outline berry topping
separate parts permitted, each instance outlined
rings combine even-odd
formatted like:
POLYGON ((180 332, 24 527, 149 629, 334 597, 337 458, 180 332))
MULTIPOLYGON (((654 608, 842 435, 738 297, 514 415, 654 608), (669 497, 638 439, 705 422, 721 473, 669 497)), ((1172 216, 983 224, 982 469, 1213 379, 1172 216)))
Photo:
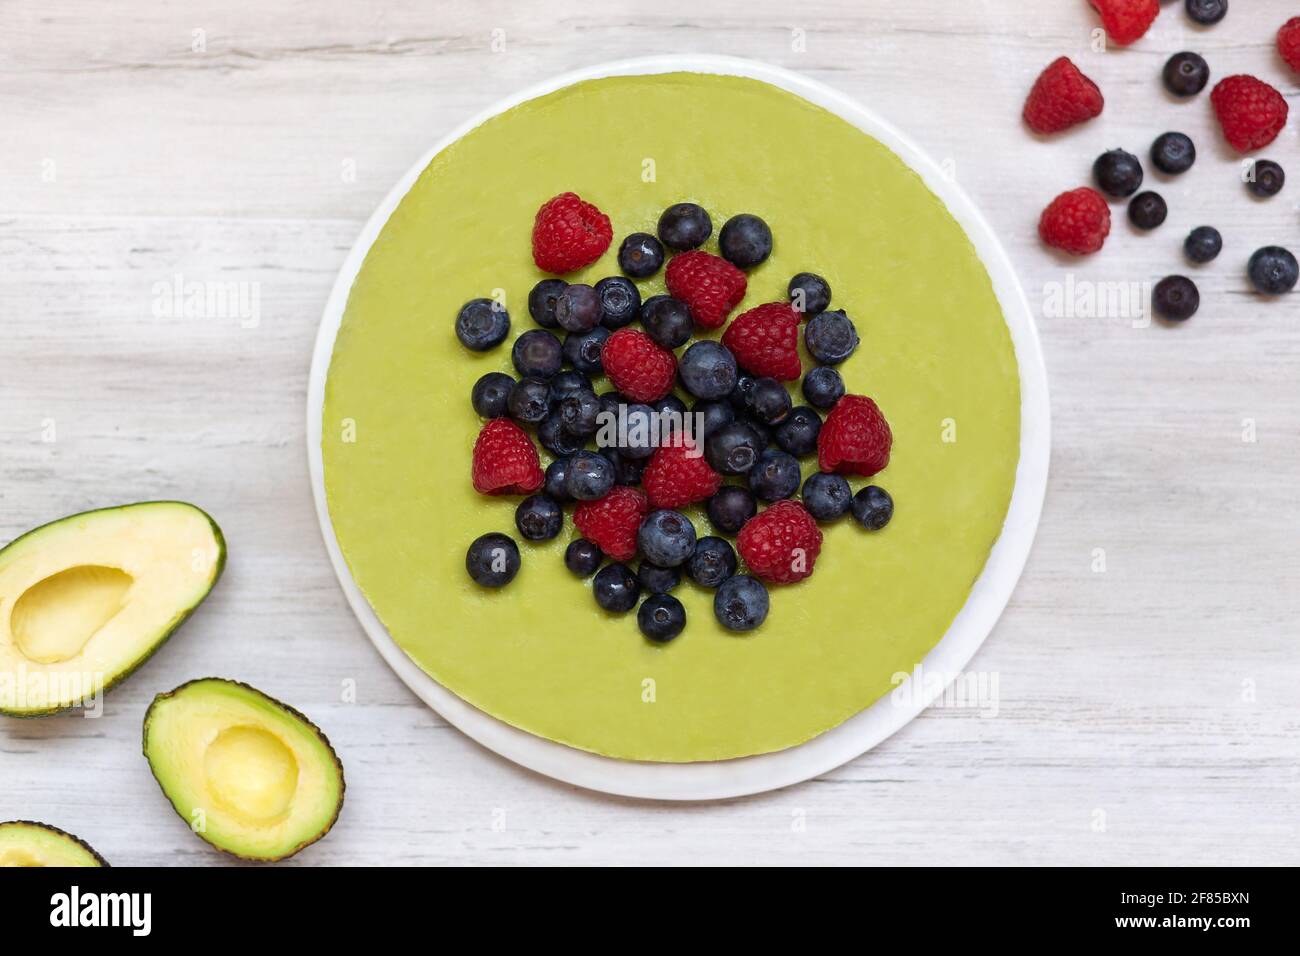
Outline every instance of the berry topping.
POLYGON ((793 583, 811 576, 822 545, 823 536, 815 521, 802 504, 792 501, 781 501, 774 504, 746 523, 737 537, 738 550, 753 574, 770 583, 793 583))
POLYGON ((695 250, 676 256, 669 262, 665 275, 667 289, 672 296, 686 303, 695 322, 704 329, 716 329, 722 325, 731 311, 744 297, 747 286, 746 274, 726 260, 703 251, 695 250))
POLYGON ((514 384, 507 396, 507 410, 510 416, 521 424, 539 424, 550 414, 552 393, 550 387, 544 380, 533 378, 524 378, 514 384))
POLYGON ((569 333, 565 338, 562 349, 563 357, 579 372, 592 375, 601 373, 603 369, 602 358, 604 346, 610 335, 609 329, 602 325, 583 333, 569 333))
POLYGON ((640 594, 640 585, 636 577, 629 568, 622 564, 610 564, 601 569, 595 576, 592 587, 594 597, 599 606, 608 611, 618 613, 624 613, 635 607, 640 594))
POLYGON ((889 522, 893 515, 894 506, 892 498, 884 489, 874 485, 862 488, 853 498, 851 507, 855 519, 860 525, 868 530, 877 531, 883 529, 889 522))
POLYGON ((1174 95, 1180 97, 1191 97, 1201 92, 1207 84, 1210 76, 1210 69, 1204 58, 1194 52, 1180 52, 1171 57, 1167 62, 1163 71, 1163 81, 1166 88, 1174 95))
POLYGON ((512 362, 521 376, 548 379, 559 372, 563 364, 563 347, 559 339, 550 332, 542 329, 533 329, 525 332, 516 339, 512 348, 512 362))
POLYGON ((831 289, 825 278, 813 273, 803 272, 792 277, 787 288, 791 303, 795 310, 805 315, 814 315, 823 311, 829 306, 831 299, 831 289))
POLYGON ((1152 302, 1156 314, 1165 320, 1177 322, 1185 321, 1194 315, 1199 308, 1200 300, 1199 292, 1194 282, 1184 276, 1171 276, 1161 280, 1154 288, 1152 302))
POLYGON ((690 309, 685 302, 667 295, 657 295, 646 301, 640 310, 640 321, 647 334, 657 343, 667 349, 675 349, 683 345, 691 338, 694 328, 690 309))
POLYGON ((642 522, 637 535, 637 544, 644 557, 652 563, 665 567, 678 567, 688 560, 694 552, 697 542, 695 528, 686 516, 674 510, 661 509, 650 512, 642 522))
POLYGON ((707 212, 699 205, 687 202, 681 202, 668 207, 662 214, 657 227, 658 236, 664 245, 676 251, 683 251, 696 248, 704 243, 712 233, 712 222, 707 212))
POLYGON ((1286 178, 1284 169, 1277 162, 1270 160, 1259 160, 1251 164, 1246 175, 1246 184, 1251 193, 1261 198, 1270 198, 1278 194, 1284 188, 1286 178))
POLYGON ((555 312, 559 296, 568 285, 563 279, 545 279, 538 282, 529 293, 528 304, 530 316, 540 325, 547 328, 555 328, 559 327, 555 312))
POLYGON ((798 334, 800 315, 789 303, 775 302, 758 306, 743 313, 733 320, 722 336, 722 342, 734 355, 739 365, 755 375, 772 377, 780 381, 798 380, 802 371, 798 348, 798 334))
POLYGON ((737 560, 733 547, 725 540, 715 536, 707 536, 698 540, 693 554, 687 564, 687 573, 694 582, 705 588, 716 588, 737 572, 737 560))
POLYGON ((1114 149, 1102 154, 1093 164, 1093 176, 1102 191, 1111 196, 1118 198, 1126 198, 1133 195, 1140 187, 1144 178, 1143 169, 1137 156, 1120 149, 1114 149))
POLYGON ((765 439, 749 424, 741 421, 735 421, 716 430, 705 439, 705 455, 710 467, 725 475, 738 475, 747 473, 755 464, 766 445, 765 439))
POLYGON ((666 396, 672 389, 676 371, 676 359, 673 353, 655 342, 644 332, 634 329, 626 328, 613 333, 605 343, 602 353, 602 362, 605 373, 615 388, 628 398, 638 402, 654 402, 666 396))
POLYGON ((1151 149, 1151 159, 1155 166, 1163 172, 1172 175, 1178 175, 1190 169, 1196 160, 1196 150, 1193 141, 1184 134, 1176 132, 1168 132, 1159 136, 1154 142, 1151 149))
POLYGON ((749 490, 737 485, 724 485, 709 501, 706 509, 710 521, 717 530, 733 535, 740 531, 744 524, 757 513, 757 500, 749 490))
POLYGON ((1104 198, 1095 190, 1084 187, 1061 194, 1044 210, 1039 223, 1039 236, 1047 245, 1075 255, 1088 255, 1101 249, 1110 231, 1111 218, 1109 208, 1104 198))
POLYGON ((801 387, 805 400, 816 409, 829 410, 845 393, 845 385, 839 372, 833 368, 823 366, 812 369, 805 376, 801 387))
POLYGON ((595 290, 600 300, 602 315, 600 322, 606 329, 613 330, 624 327, 636 319, 641 306, 641 295, 636 285, 627 279, 619 276, 603 278, 595 284, 595 290))
POLYGON ((642 483, 650 504, 653 508, 678 508, 710 498, 718 491, 723 479, 709 464, 698 449, 685 443, 673 443, 656 449, 642 475, 642 483))
POLYGON ((1130 203, 1128 209, 1128 217, 1134 226, 1145 231, 1154 230, 1164 223, 1167 217, 1168 209, 1165 200, 1157 193, 1149 191, 1138 194, 1130 203))
POLYGON ((822 420, 815 410, 806 406, 799 406, 794 408, 782 422, 778 424, 774 431, 774 438, 778 446, 786 452, 797 457, 804 457, 816 451, 818 438, 822 424, 822 420))
POLYGON ((571 498, 580 501, 594 501, 605 497, 615 486, 615 477, 613 465, 608 458, 598 452, 583 450, 579 450, 570 457, 566 472, 566 491, 571 498))
POLYGON ((564 274, 592 264, 604 254, 612 240, 612 229, 609 218, 595 206, 582 200, 575 193, 565 192, 551 199, 539 209, 535 219, 532 236, 533 261, 541 271, 557 274, 564 274))
POLYGON ((643 602, 637 613, 638 626, 646 638, 657 643, 666 643, 674 639, 684 630, 686 623, 686 612, 680 601, 670 595, 661 593, 652 595, 643 602))
POLYGON ((664 568, 647 561, 642 561, 638 567, 637 572, 638 581, 643 590, 651 594, 666 594, 678 586, 681 580, 681 571, 677 568, 664 568))
POLYGON ((1028 96, 1023 109, 1024 122, 1035 132, 1042 134, 1056 133, 1096 117, 1103 111, 1104 99, 1097 85, 1082 73, 1068 57, 1060 57, 1049 65, 1037 79, 1028 96))
POLYGON ((893 437, 888 424, 874 401, 864 396, 846 395, 832 409, 821 429, 818 440, 819 466, 822 471, 870 477, 888 466, 893 437))
POLYGON ((579 538, 570 543, 566 549, 565 556, 565 566, 576 576, 584 578, 590 576, 599 568, 604 556, 600 548, 590 541, 584 538, 579 538))
POLYGON ((832 521, 839 518, 849 510, 852 502, 853 494, 847 481, 842 475, 817 472, 810 476, 804 483, 801 496, 804 506, 815 519, 821 522, 832 521))
POLYGON ((622 241, 618 253, 618 260, 620 268, 627 276, 638 279, 647 278, 655 274, 663 265, 665 253, 662 243, 653 235, 638 232, 631 234, 622 241))
POLYGON ((1290 19, 1280 28, 1277 37, 1277 48, 1282 59, 1296 72, 1300 74, 1300 15, 1290 19))
POLYGON ((475 442, 472 459, 472 479, 475 490, 483 494, 530 494, 541 488, 544 478, 537 451, 527 433, 517 423, 505 418, 496 418, 485 423, 475 442))
POLYGON ((502 372, 489 372, 480 377, 473 387, 471 394, 471 403, 476 413, 484 418, 500 418, 508 412, 508 397, 515 383, 514 379, 502 372))
POLYGON ((1135 42, 1145 34, 1160 12, 1159 0, 1090 0, 1091 5, 1100 13, 1103 27, 1112 41, 1122 46, 1127 46, 1135 42))
POLYGON ((739 632, 750 631, 760 626, 766 619, 769 609, 769 596, 763 584, 755 578, 745 575, 736 575, 726 580, 719 586, 714 599, 714 612, 717 619, 727 629, 739 632))
POLYGON ((520 569, 521 561, 518 546, 509 536, 499 533, 488 533, 479 537, 470 545, 466 555, 466 569, 470 577, 481 586, 492 588, 503 587, 511 581, 520 569))
POLYGON ((712 400, 724 398, 734 389, 738 378, 738 369, 736 361, 729 349, 719 343, 709 340, 702 340, 691 345, 684 353, 679 363, 678 373, 683 385, 690 394, 700 399, 712 400))
POLYGON ((1280 295, 1290 292, 1295 286, 1300 278, 1300 267, 1295 256, 1285 248, 1274 246, 1258 249, 1249 260, 1248 269, 1249 278, 1258 292, 1267 295, 1280 295))
POLYGON ((845 361, 857 348, 859 339, 855 326, 843 310, 823 311, 809 318, 804 329, 805 344, 810 354, 819 362, 826 365, 834 365, 845 361))
POLYGON ((1223 242, 1220 232, 1212 226, 1200 226, 1190 232, 1184 244, 1184 251, 1187 258, 1194 263, 1204 264, 1214 260, 1222 250, 1223 242))
POLYGON ((770 449, 762 453, 748 475, 748 483, 755 496, 761 501, 771 502, 789 498, 799 489, 801 477, 799 461, 787 452, 770 449))
POLYGON ((616 561, 630 561, 637 553, 637 535, 643 516, 649 511, 646 496, 640 490, 626 486, 615 486, 605 497, 595 501, 585 501, 578 504, 573 515, 574 524, 581 534, 616 561))
POLYGON ((525 539, 533 541, 551 540, 558 535, 563 525, 563 510, 557 501, 544 494, 534 494, 524 499, 516 509, 515 518, 516 527, 525 539))
POLYGON ((1235 74, 1220 81, 1211 93, 1211 100, 1226 139, 1233 148, 1243 153, 1263 148, 1273 142, 1286 124, 1289 110, 1286 101, 1278 90, 1253 76, 1235 74))
POLYGON ((573 284, 566 287, 557 299, 555 307, 555 317, 560 327, 569 332, 580 333, 589 331, 601 323, 602 315, 601 299, 593 287, 583 284, 573 284))
POLYGON ((1204 25, 1212 25, 1218 23, 1226 16, 1228 8, 1228 0, 1185 0, 1185 6, 1188 16, 1197 23, 1204 25))
POLYGON ((500 344, 509 333, 510 321, 507 311, 492 299, 478 298, 468 302, 460 309, 455 324, 455 332, 462 345, 474 351, 486 351, 500 344))
POLYGON ((723 226, 719 234, 719 247, 723 258, 742 269, 752 268, 762 263, 770 256, 773 246, 772 232, 764 220, 752 214, 740 214, 729 219, 723 226))

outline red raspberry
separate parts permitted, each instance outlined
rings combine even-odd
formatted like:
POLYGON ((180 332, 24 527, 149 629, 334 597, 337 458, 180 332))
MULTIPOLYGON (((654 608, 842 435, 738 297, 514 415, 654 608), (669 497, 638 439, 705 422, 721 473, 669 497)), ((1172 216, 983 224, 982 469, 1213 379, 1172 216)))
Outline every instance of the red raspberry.
POLYGON ((573 521, 580 533, 616 561, 629 561, 637 554, 637 534, 642 520, 649 510, 645 494, 636 488, 621 485, 615 487, 600 500, 579 502, 574 512, 573 521))
POLYGON ((707 499, 717 492, 722 482, 722 477, 712 469, 699 450, 690 442, 676 442, 657 448, 642 474, 642 484, 654 509, 675 509, 707 499))
POLYGON ((769 376, 780 381, 791 381, 799 378, 802 371, 798 348, 800 314, 788 302, 772 302, 746 311, 733 320, 720 340, 734 354, 739 365, 757 376, 769 376))
POLYGON ((801 503, 785 500, 772 505, 746 523, 737 536, 738 550, 753 574, 771 583, 794 583, 812 575, 822 544, 823 536, 815 521, 801 503))
POLYGON ((703 251, 697 250, 680 254, 671 259, 666 270, 665 278, 669 294, 687 304, 696 323, 705 329, 717 329, 724 323, 727 316, 745 295, 747 284, 745 273, 726 260, 703 251))
POLYGON ((625 328, 612 334, 605 343, 601 355, 604 372, 614 387, 625 396, 636 402, 649 403, 663 398, 672 390, 676 371, 676 359, 673 353, 654 342, 646 333, 635 329, 625 328))
POLYGON ((1300 72, 1300 15, 1287 21, 1280 29, 1277 35, 1277 46, 1279 53, 1283 59, 1293 70, 1300 72))
POLYGON ((1102 112, 1105 100, 1096 84, 1082 73, 1068 57, 1060 57, 1049 65, 1037 79, 1026 100, 1022 115, 1027 125, 1034 131, 1041 134, 1055 133, 1094 118, 1102 112))
POLYGON ((873 399, 858 395, 846 395, 837 402, 827 417, 818 435, 818 458, 821 471, 864 476, 869 477, 883 470, 889 464, 892 436, 888 423, 873 399))
POLYGON ((1289 111, 1287 102, 1278 90, 1253 76, 1245 75, 1234 75, 1221 80, 1211 93, 1211 100, 1226 139, 1237 151, 1244 153, 1263 148, 1273 142, 1285 126, 1289 111))
POLYGON ((1100 13, 1103 26, 1112 41, 1122 46, 1127 46, 1135 42, 1145 34, 1160 12, 1159 0, 1090 0, 1091 4, 1100 13))
POLYGON ((1101 249, 1110 231, 1111 219, 1109 207, 1100 193, 1093 189, 1085 187, 1062 193, 1042 213, 1038 228, 1041 239, 1048 245, 1076 255, 1088 255, 1101 249))
POLYGON ((530 437, 521 427, 510 419, 499 418, 488 421, 481 430, 474 445, 472 463, 472 481, 477 492, 490 495, 511 494, 530 494, 542 486, 544 478, 537 451, 530 437))
POLYGON ((563 274, 592 264, 604 254, 613 239, 610 219, 595 206, 582 200, 575 193, 565 192, 549 200, 537 212, 532 234, 533 257, 538 268, 548 273, 563 274))

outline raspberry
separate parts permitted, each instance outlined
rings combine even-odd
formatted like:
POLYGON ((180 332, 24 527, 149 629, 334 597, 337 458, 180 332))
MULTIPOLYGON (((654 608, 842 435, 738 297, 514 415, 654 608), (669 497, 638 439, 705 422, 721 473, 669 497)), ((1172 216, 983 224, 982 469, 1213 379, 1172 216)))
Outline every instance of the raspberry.
POLYGON ((1091 5, 1100 13, 1103 27, 1112 41, 1122 46, 1127 46, 1135 42, 1145 34, 1160 12, 1159 0, 1090 0, 1091 5))
POLYGON ((633 401, 645 403, 657 401, 669 394, 673 387, 676 370, 676 359, 673 353, 659 345, 645 333, 636 329, 624 328, 614 333, 606 340, 601 356, 604 371, 614 388, 633 401))
POLYGON ((675 509, 710 498, 717 492, 722 482, 722 477, 711 468, 699 449, 688 442, 677 442, 657 448, 642 474, 642 484, 654 509, 675 509))
POLYGON ((638 529, 649 508, 645 494, 638 489, 628 486, 617 486, 599 500, 579 502, 574 512, 573 521, 580 533, 616 561, 629 561, 636 555, 638 529))
POLYGON ((1091 254, 1101 249, 1110 230, 1111 219, 1109 207, 1101 194, 1090 188, 1084 187, 1061 194, 1043 211, 1039 224, 1039 236, 1048 245, 1076 255, 1091 254))
POLYGON ((1263 148, 1273 142, 1285 126, 1289 110, 1285 99, 1274 87, 1252 76, 1246 75, 1234 75, 1221 80, 1211 93, 1211 100, 1227 141, 1237 150, 1243 153, 1263 148))
POLYGON ((703 251, 696 250, 677 255, 670 261, 665 274, 666 283, 669 294, 687 304, 695 322, 705 329, 716 329, 722 325, 731 311, 745 295, 747 284, 746 276, 741 270, 726 260, 703 251))
POLYGON ((1282 59, 1294 70, 1300 73, 1300 17, 1294 17, 1286 22, 1280 29, 1277 35, 1277 47, 1282 59))
POLYGON ((821 471, 829 473, 853 474, 868 477, 884 469, 889 464, 892 436, 888 423, 873 399, 858 395, 845 395, 831 410, 818 435, 818 458, 821 471))
POLYGON ((529 494, 536 491, 542 486, 544 479, 536 449, 530 437, 518 424, 508 418, 497 418, 489 421, 484 425, 475 442, 472 460, 472 481, 477 492, 490 495, 511 494, 529 494))
POLYGON ((1055 133, 1094 118, 1102 112, 1105 100, 1096 84, 1082 73, 1068 57, 1060 57, 1049 65, 1037 79, 1026 100, 1022 115, 1027 125, 1034 131, 1041 134, 1055 133))
POLYGON ((738 534, 737 547, 752 573, 770 583, 794 583, 812 575, 822 544, 823 536, 815 521, 800 503, 786 500, 778 502, 747 522, 738 534))
POLYGON ((604 254, 613 239, 610 219, 595 206, 582 200, 575 193, 565 192, 551 199, 538 210, 532 232, 533 257, 538 268, 548 273, 563 274, 590 265, 604 254))
POLYGON ((791 381, 799 378, 802 371, 798 348, 799 313, 788 302, 775 302, 762 305, 743 313, 732 321, 722 337, 722 343, 734 354, 739 365, 757 376, 769 376, 780 381, 791 381))

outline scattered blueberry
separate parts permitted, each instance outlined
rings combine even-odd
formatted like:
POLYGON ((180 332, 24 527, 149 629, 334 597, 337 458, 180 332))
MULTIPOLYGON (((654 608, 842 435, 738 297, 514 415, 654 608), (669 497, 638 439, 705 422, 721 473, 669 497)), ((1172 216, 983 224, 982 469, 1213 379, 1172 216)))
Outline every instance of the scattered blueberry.
POLYGON ((790 413, 774 430, 774 438, 777 445, 784 451, 797 457, 804 457, 816 451, 822 420, 815 410, 807 406, 796 406, 790 413))
POLYGON ((1250 279, 1256 290, 1265 295, 1280 295, 1290 292, 1295 286, 1300 275, 1300 267, 1295 256, 1285 248, 1274 246, 1268 246, 1257 250, 1249 260, 1248 271, 1250 279))
POLYGON ((646 638, 657 643, 666 643, 677 637, 684 629, 686 622, 686 612, 680 601, 668 594, 655 594, 645 600, 638 611, 637 618, 639 628, 646 638))
POLYGON ((604 345, 611 333, 607 327, 597 326, 589 331, 580 333, 569 333, 565 338, 563 345, 563 356, 578 371, 593 375, 599 374, 603 371, 602 356, 604 345))
POLYGON ((1273 160, 1256 160, 1250 168, 1247 174, 1246 181, 1247 188, 1256 196, 1262 198, 1270 198, 1280 192, 1285 184, 1286 178, 1284 168, 1273 160))
POLYGON ((804 334, 805 344, 810 354, 819 362, 825 365, 834 365, 845 361, 857 348, 859 340, 854 324, 843 310, 833 310, 814 315, 805 323, 804 334))
POLYGON ((472 579, 484 587, 499 588, 509 583, 519 571, 521 562, 517 544, 509 536, 495 532, 482 535, 471 544, 466 554, 466 569, 472 579))
POLYGON ((592 574, 599 568, 604 556, 600 548, 592 542, 583 538, 579 538, 570 543, 566 549, 565 556, 565 564, 569 571, 578 576, 584 578, 592 574))
POLYGON ((571 500, 567 490, 566 484, 568 465, 568 456, 555 458, 547 467, 545 471, 543 492, 555 500, 563 503, 571 500))
POLYGON ((648 335, 661 346, 670 350, 678 348, 690 339, 694 329, 694 325, 689 308, 684 302, 669 296, 653 296, 645 302, 640 311, 640 321, 648 335))
POLYGON ((618 260, 620 268, 627 276, 638 279, 647 278, 655 274, 663 265, 665 254, 663 246, 657 238, 647 233, 633 233, 625 238, 621 244, 618 253, 618 260))
POLYGON ((712 233, 712 222, 707 212, 699 205, 687 202, 681 202, 668 207, 662 214, 657 227, 658 236, 664 245, 673 250, 682 251, 693 249, 703 244, 712 233))
POLYGON ((841 475, 816 472, 805 481, 802 490, 802 500, 805 507, 815 520, 825 522, 836 520, 847 512, 851 506, 853 495, 847 480, 841 475))
POLYGON ((735 387, 738 379, 738 370, 735 358, 729 349, 717 342, 710 340, 701 340, 691 345, 683 354, 678 365, 678 371, 683 387, 696 398, 708 400, 721 399, 730 394, 735 387))
POLYGON ((563 364, 563 348, 559 339, 550 332, 543 329, 525 331, 516 339, 512 349, 512 363, 521 376, 549 379, 559 372, 563 364))
POLYGON ((508 413, 507 399, 516 381, 510 376, 501 372, 488 372, 479 378, 472 389, 471 400, 475 412, 483 418, 498 418, 508 413))
POLYGON ((835 368, 820 366, 812 369, 803 377, 802 390, 805 400, 815 408, 826 410, 831 409, 845 393, 846 389, 841 375, 835 368))
POLYGON ((566 431, 575 437, 588 438, 596 433, 597 425, 597 418, 599 410, 599 401, 592 391, 578 391, 560 400, 556 405, 555 412, 559 416, 566 431))
POLYGON ((627 404, 627 399, 618 392, 611 390, 599 394, 600 410, 602 414, 617 416, 621 405, 627 404))
POLYGON ((1133 225, 1142 230, 1152 230, 1160 226, 1165 221, 1168 211, 1165 200, 1157 193, 1149 191, 1140 194, 1133 199, 1128 208, 1128 216, 1133 225))
POLYGON ((706 438, 720 427, 729 424, 735 420, 735 412, 728 401, 716 400, 702 400, 696 402, 691 410, 694 415, 703 416, 700 422, 698 436, 706 438))
POLYGON ((769 450, 762 453, 748 475, 748 481, 750 488, 758 499, 767 502, 773 502, 791 497, 799 489, 801 478, 800 466, 797 459, 784 451, 769 450))
POLYGON ((641 460, 649 458, 656 448, 655 437, 657 417, 655 410, 650 406, 638 403, 621 405, 621 429, 618 420, 608 421, 615 430, 614 434, 617 440, 615 446, 628 459, 641 460))
POLYGON ((1212 25, 1221 21, 1226 15, 1228 8, 1228 0, 1186 0, 1186 11, 1189 17, 1196 22, 1203 25, 1212 25))
POLYGON ((544 494, 535 494, 527 497, 517 506, 515 517, 516 526, 523 537, 528 540, 535 541, 549 540, 557 536, 562 529, 564 515, 560 504, 554 499, 544 494))
POLYGON ((638 581, 643 590, 651 594, 660 594, 667 593, 677 587, 681 580, 681 571, 675 567, 662 567, 643 560, 638 567, 637 574, 638 581))
POLYGON ((566 477, 566 489, 570 497, 580 501, 599 499, 608 493, 615 484, 615 474, 613 465, 608 458, 594 451, 580 450, 573 454, 570 459, 566 477))
POLYGON ((559 324, 556 317, 556 307, 558 298, 568 285, 564 280, 552 278, 539 281, 529 293, 528 306, 531 317, 540 325, 547 328, 558 328, 559 324))
POLYGON ((736 534, 747 521, 757 513, 757 502, 752 492, 738 485, 724 485, 709 499, 706 510, 710 521, 715 528, 727 534, 736 534))
POLYGON ((586 438, 574 434, 567 429, 561 416, 556 412, 551 412, 537 427, 537 437, 543 447, 553 455, 560 457, 570 456, 583 448, 586 442, 586 438))
POLYGON ((766 425, 774 425, 784 420, 791 410, 793 403, 788 391, 783 384, 770 377, 763 377, 755 380, 750 397, 750 410, 759 421, 766 425))
POLYGON ((1187 258, 1193 262, 1202 264, 1214 260, 1222 250, 1223 242, 1222 237, 1218 230, 1209 226, 1200 226, 1190 232, 1184 244, 1184 251, 1187 258))
POLYGON ((773 427, 759 419, 753 412, 747 412, 737 414, 737 422, 748 426, 759 439, 759 450, 767 449, 772 443, 772 435, 773 427))
POLYGON ((1176 132, 1167 132, 1156 138, 1151 149, 1151 159, 1156 167, 1167 174, 1176 175, 1183 173, 1192 167, 1196 159, 1196 150, 1193 141, 1184 134, 1176 132))
POLYGON ((869 530, 877 531, 885 527, 893 516, 894 504, 890 495, 882 488, 873 485, 864 487, 852 499, 852 510, 854 517, 860 525, 869 530))
POLYGON ((577 370, 570 369, 562 371, 550 380, 551 396, 553 401, 558 401, 576 392, 593 390, 591 381, 587 374, 577 370))
POLYGON ((737 559, 734 549, 726 540, 715 536, 707 536, 698 540, 694 553, 687 563, 687 573, 691 580, 703 587, 715 588, 737 572, 737 559))
POLYGON ((1154 288, 1152 302, 1154 310, 1161 318, 1171 321, 1184 321, 1194 315, 1199 308, 1200 300, 1199 292, 1194 282, 1184 276, 1171 276, 1161 280, 1154 288))
POLYGON ((685 423, 685 417, 688 411, 685 402, 672 393, 652 403, 652 407, 656 414, 661 441, 666 442, 680 431, 685 423))
POLYGON ((696 543, 696 532, 690 520, 680 512, 664 509, 660 509, 651 512, 642 522, 638 532, 637 541, 640 552, 649 562, 665 567, 677 567, 686 561, 694 551, 696 543))
POLYGON ((508 312, 493 300, 485 298, 477 298, 466 303, 459 312, 455 324, 455 333, 464 346, 474 351, 486 351, 500 344, 509 333, 510 323, 508 312))
POLYGON ((602 309, 601 298, 593 287, 585 284, 573 284, 567 286, 557 299, 555 310, 555 317, 560 327, 569 332, 576 333, 588 332, 601 323, 602 317, 602 309))
POLYGON ((831 299, 831 288, 824 278, 814 273, 805 272, 794 275, 789 282, 787 291, 793 307, 801 313, 812 315, 822 312, 829 306, 831 299))
POLYGON ((748 631, 759 627, 767 617, 769 606, 769 598, 766 587, 756 578, 746 575, 736 575, 726 580, 719 586, 714 599, 714 615, 723 626, 732 631, 748 631))
POLYGON ((1167 62, 1163 71, 1163 81, 1169 92, 1179 97, 1191 97, 1201 92, 1207 84, 1210 76, 1209 65, 1202 56, 1192 52, 1180 52, 1171 57, 1167 62))
POLYGON ((624 327, 636 319, 641 305, 641 295, 635 284, 620 275, 602 279, 596 283, 595 290, 600 301, 602 312, 601 324, 608 329, 613 330, 624 327))
POLYGON ((1125 198, 1134 194, 1140 187, 1144 178, 1143 170, 1138 157, 1121 149, 1114 149, 1100 155, 1094 163, 1093 170, 1094 178, 1102 191, 1114 197, 1125 198))
POLYGON ((753 466, 767 444, 753 427, 745 423, 738 421, 719 428, 705 439, 705 457, 714 470, 725 475, 739 475, 747 473, 753 466))
POLYGON ((752 214, 739 214, 726 221, 719 233, 719 245, 722 256, 738 268, 747 269, 759 265, 770 256, 773 246, 772 232, 764 220, 752 214))
POLYGON ((647 460, 630 457, 627 453, 616 450, 610 450, 607 454, 614 466, 615 484, 627 486, 636 486, 641 484, 644 471, 647 464, 647 460))
POLYGON ((522 424, 538 424, 546 418, 551 409, 551 390, 548 383, 538 378, 524 378, 513 384, 507 396, 507 411, 511 417, 522 424))
POLYGON ((756 381, 755 377, 741 371, 738 375, 736 384, 728 398, 733 407, 738 414, 752 411, 752 397, 756 381))
POLYGON ((597 571, 593 583, 593 594, 599 606, 608 611, 619 613, 631 610, 636 605, 640 591, 640 586, 634 574, 624 564, 612 563, 597 571))

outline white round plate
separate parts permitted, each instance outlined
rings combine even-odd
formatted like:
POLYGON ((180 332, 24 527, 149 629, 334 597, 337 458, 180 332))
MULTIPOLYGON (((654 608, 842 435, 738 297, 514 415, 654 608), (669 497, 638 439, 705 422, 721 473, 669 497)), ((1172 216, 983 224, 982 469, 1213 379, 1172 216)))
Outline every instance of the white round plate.
POLYGON ((334 285, 319 328, 309 382, 307 443, 315 504, 328 553, 347 599, 371 641, 402 680, 443 718, 482 745, 527 768, 571 784, 619 795, 666 800, 699 800, 729 798, 784 787, 823 774, 864 753, 901 728, 943 692, 938 685, 912 689, 905 702, 888 695, 840 725, 803 744, 779 752, 725 761, 679 764, 624 761, 585 752, 521 731, 471 706, 421 670, 392 639, 353 580, 334 533, 326 503, 321 445, 325 381, 350 289, 366 255, 395 208, 434 156, 486 120, 523 102, 587 79, 683 71, 744 76, 787 90, 847 120, 894 151, 944 203, 971 240, 989 274, 1012 338, 1021 376, 1021 447, 1016 481, 1003 530, 965 604, 942 639, 921 663, 926 673, 953 676, 966 666, 995 624, 1012 593, 1030 551, 1045 494, 1050 450, 1050 414, 1045 367, 1032 315, 1004 249, 969 197, 926 155, 897 129, 842 93, 793 72, 754 61, 720 56, 674 55, 611 62, 562 75, 526 89, 486 110, 447 134, 410 168, 372 215, 352 249, 334 285))

